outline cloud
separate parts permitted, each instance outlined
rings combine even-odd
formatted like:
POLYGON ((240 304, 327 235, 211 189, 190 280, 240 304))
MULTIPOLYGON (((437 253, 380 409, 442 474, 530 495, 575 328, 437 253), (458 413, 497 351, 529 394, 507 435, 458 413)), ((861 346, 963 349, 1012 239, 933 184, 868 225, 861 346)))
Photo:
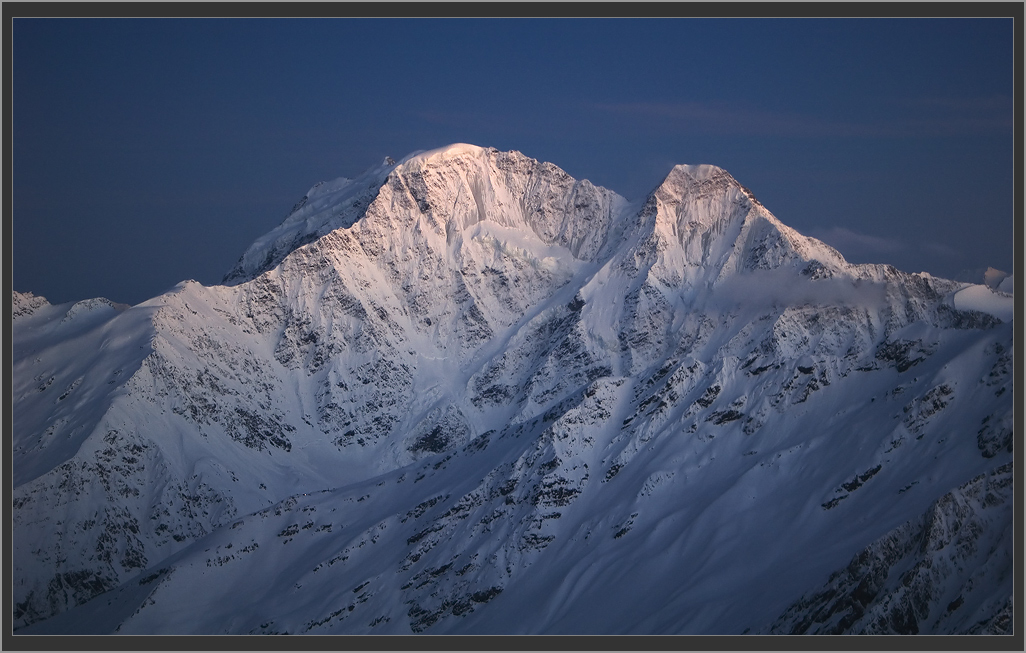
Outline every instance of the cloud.
POLYGON ((902 100, 906 104, 917 107, 932 107, 955 112, 1011 112, 1014 108, 1011 96, 995 95, 984 97, 921 97, 902 100))
POLYGON ((809 235, 824 242, 847 255, 847 252, 869 254, 891 254, 899 252, 906 248, 900 240, 858 233, 843 227, 832 227, 828 229, 815 228, 809 231, 809 235))
POLYGON ((1011 132, 1013 121, 1010 99, 1001 96, 990 98, 920 98, 890 102, 898 107, 890 116, 871 122, 857 122, 801 113, 774 111, 752 107, 710 102, 643 102, 594 104, 593 109, 615 114, 660 119, 686 129, 700 129, 729 134, 795 137, 911 137, 967 135, 1011 132))
POLYGON ((787 267, 771 270, 762 270, 735 275, 724 280, 713 289, 709 302, 710 307, 728 310, 736 306, 759 310, 772 306, 840 306, 873 308, 882 306, 886 300, 886 285, 844 278, 812 279, 802 276, 787 267))
POLYGON ((878 127, 838 121, 833 121, 795 113, 775 112, 716 103, 690 102, 674 103, 639 102, 635 103, 599 104, 594 106, 600 110, 617 114, 661 118, 684 126, 734 134, 809 137, 836 136, 870 136, 883 134, 878 127))
POLYGON ((935 242, 929 242, 922 245, 922 249, 933 255, 940 256, 946 258, 961 258, 963 253, 949 246, 935 242))
POLYGON ((1014 104, 1011 96, 1001 95, 982 97, 945 97, 927 96, 901 99, 893 102, 894 105, 914 113, 916 118, 904 121, 905 126, 924 135, 971 135, 993 133, 1011 133, 1013 128, 1014 104))

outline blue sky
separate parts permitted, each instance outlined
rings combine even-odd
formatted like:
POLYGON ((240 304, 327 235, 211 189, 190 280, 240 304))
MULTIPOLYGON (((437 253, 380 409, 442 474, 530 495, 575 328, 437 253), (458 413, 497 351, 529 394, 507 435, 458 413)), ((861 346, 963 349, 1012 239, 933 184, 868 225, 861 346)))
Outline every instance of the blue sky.
POLYGON ((786 224, 831 243, 853 262, 888 262, 902 269, 951 277, 992 266, 1012 272, 1014 204, 1013 19, 287 19, 17 19, 13 26, 13 285, 60 302, 100 296, 127 303, 141 302, 188 278, 216 284, 253 240, 278 224, 315 182, 359 173, 383 159, 460 141, 520 151, 635 199, 652 191, 675 163, 713 163, 728 170, 786 224))

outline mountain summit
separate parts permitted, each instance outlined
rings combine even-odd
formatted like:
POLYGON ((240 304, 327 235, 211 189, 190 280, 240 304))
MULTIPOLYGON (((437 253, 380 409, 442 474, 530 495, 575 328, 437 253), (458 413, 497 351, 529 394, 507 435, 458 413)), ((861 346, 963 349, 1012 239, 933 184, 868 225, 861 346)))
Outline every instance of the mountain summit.
POLYGON ((727 172, 713 166, 676 166, 648 197, 637 203, 516 152, 460 144, 384 162, 358 177, 316 184, 279 226, 248 248, 219 287, 187 282, 130 309, 100 299, 56 306, 30 294, 14 295, 14 622, 17 633, 255 634, 552 633, 654 634, 1010 632, 1012 585, 1013 328, 1006 293, 879 265, 851 265, 835 250, 786 226, 727 172))

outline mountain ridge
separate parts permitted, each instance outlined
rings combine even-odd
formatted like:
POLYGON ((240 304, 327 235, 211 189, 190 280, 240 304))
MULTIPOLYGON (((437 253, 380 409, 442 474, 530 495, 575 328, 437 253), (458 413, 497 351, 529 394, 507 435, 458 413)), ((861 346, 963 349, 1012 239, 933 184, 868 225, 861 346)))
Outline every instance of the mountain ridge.
POLYGON ((281 224, 248 248, 220 287, 183 282, 170 292, 123 311, 100 303, 55 307, 18 294, 14 337, 16 626, 26 632, 77 632, 96 616, 104 597, 124 607, 100 621, 118 632, 507 632, 736 633, 767 628, 793 603, 874 541, 926 510, 940 496, 1012 459, 1012 324, 983 312, 958 310, 955 297, 966 285, 880 265, 849 265, 836 251, 783 225, 728 173, 714 166, 676 166, 646 200, 635 203, 521 154, 458 144, 380 164, 361 177, 316 185, 281 224), (212 600, 177 613, 198 582, 212 600), (252 614, 232 612, 231 593, 253 597, 252 614), (274 607, 283 593, 291 597, 288 613, 274 607))

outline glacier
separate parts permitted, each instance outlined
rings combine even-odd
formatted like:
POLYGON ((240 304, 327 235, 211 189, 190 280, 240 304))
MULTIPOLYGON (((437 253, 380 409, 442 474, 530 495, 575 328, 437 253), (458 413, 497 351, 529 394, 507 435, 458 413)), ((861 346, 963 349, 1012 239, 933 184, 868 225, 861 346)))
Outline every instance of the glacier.
POLYGON ((1011 633, 1014 316, 1011 282, 994 288, 904 272, 883 264, 849 264, 836 250, 783 224, 728 172, 711 165, 676 165, 650 195, 634 202, 517 152, 457 144, 377 165, 355 179, 339 179, 314 186, 277 228, 254 242, 217 286, 184 281, 169 292, 130 308, 99 298, 55 306, 30 293, 13 293, 13 578, 15 634, 518 634, 1011 633))

